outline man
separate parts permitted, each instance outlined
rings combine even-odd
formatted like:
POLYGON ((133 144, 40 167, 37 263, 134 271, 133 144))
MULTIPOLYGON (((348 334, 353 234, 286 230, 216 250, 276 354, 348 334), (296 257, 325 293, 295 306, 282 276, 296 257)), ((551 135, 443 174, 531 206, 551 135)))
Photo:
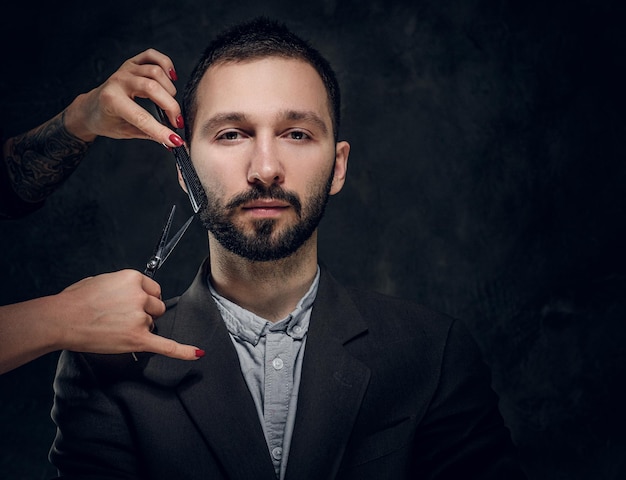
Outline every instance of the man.
POLYGON ((459 323, 415 305, 377 294, 344 289, 317 259, 317 227, 329 196, 340 192, 345 180, 350 145, 338 139, 340 100, 336 79, 328 63, 312 48, 281 25, 263 18, 227 30, 209 46, 193 73, 185 91, 183 103, 190 154, 207 196, 200 216, 208 230, 209 254, 188 291, 170 302, 158 325, 158 334, 183 342, 197 342, 207 353, 200 362, 188 363, 143 353, 135 364, 129 356, 98 356, 63 352, 57 373, 53 415, 59 429, 50 456, 63 478, 182 478, 243 479, 304 479, 523 478, 479 352, 459 323))

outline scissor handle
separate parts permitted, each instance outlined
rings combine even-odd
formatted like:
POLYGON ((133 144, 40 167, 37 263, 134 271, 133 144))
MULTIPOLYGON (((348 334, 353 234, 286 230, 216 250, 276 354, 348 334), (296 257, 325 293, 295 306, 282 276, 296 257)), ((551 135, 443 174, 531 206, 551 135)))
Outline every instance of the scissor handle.
POLYGON ((144 269, 144 274, 150 278, 153 278, 159 266, 159 262, 158 258, 154 257, 153 257, 147 262, 146 267, 145 271, 144 269))

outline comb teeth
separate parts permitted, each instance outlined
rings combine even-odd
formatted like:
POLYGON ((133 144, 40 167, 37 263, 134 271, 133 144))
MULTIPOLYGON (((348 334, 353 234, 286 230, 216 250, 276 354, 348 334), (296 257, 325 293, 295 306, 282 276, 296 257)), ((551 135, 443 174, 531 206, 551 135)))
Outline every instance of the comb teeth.
MULTIPOLYGON (((197 213, 202 206, 203 200, 206 196, 203 188, 186 149, 183 145, 172 149, 178 166, 181 172, 194 213, 197 213)), ((160 121, 169 128, 175 131, 177 130, 171 123, 164 111, 157 105, 155 105, 160 121)))
POLYGON ((190 158, 184 146, 173 148, 176 160, 181 172, 194 213, 197 213, 202 206, 203 200, 205 197, 205 192, 194 168, 190 158))

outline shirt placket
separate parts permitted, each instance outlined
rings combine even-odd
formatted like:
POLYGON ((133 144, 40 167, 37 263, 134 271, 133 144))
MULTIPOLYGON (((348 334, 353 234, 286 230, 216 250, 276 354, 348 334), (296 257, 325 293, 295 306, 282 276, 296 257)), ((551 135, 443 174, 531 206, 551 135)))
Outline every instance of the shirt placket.
POLYGON ((266 335, 265 377, 264 400, 264 421, 269 449, 275 469, 278 474, 283 456, 283 446, 284 432, 287 419, 289 402, 293 387, 293 359, 289 358, 287 352, 291 351, 292 339, 282 331, 274 332, 270 330, 266 335))

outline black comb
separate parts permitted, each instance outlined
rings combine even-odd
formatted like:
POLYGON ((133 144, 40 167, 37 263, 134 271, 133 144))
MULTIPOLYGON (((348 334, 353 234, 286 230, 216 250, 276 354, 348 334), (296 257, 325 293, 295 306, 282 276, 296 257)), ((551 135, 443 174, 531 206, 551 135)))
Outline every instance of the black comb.
MULTIPOLYGON (((184 145, 171 148, 177 164, 181 172, 182 177, 186 187, 190 202, 192 206, 194 213, 197 213, 202 206, 203 199, 206 198, 204 190, 195 170, 185 146, 184 145)), ((172 125, 164 111, 160 107, 156 106, 157 111, 161 122, 172 130, 177 131, 172 125)))

